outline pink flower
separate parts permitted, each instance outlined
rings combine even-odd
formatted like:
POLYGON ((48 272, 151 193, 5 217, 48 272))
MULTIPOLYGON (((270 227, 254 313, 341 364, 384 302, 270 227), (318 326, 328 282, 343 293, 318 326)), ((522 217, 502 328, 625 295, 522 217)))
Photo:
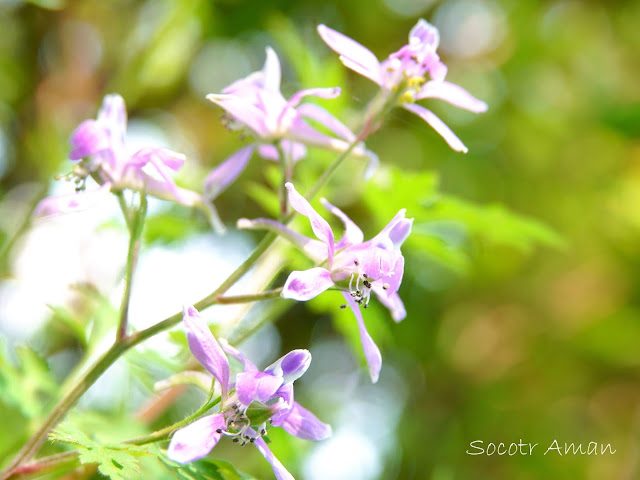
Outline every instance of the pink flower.
POLYGON ((439 43, 439 33, 437 29, 421 18, 409 33, 409 43, 380 63, 374 54, 365 47, 352 39, 324 25, 319 25, 317 29, 319 34, 328 46, 340 55, 340 59, 346 67, 371 80, 392 96, 394 102, 423 119, 442 136, 452 149, 466 153, 467 149, 457 136, 431 111, 413 102, 429 98, 441 99, 455 106, 480 114, 488 109, 486 103, 475 98, 460 86, 445 81, 447 67, 441 62, 436 50, 439 43), (425 80, 428 74, 432 80, 425 80))

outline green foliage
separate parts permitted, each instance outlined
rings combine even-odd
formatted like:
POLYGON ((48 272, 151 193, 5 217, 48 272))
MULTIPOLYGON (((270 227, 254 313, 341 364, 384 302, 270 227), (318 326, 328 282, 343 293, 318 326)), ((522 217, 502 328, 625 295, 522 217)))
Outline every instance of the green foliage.
POLYGON ((206 458, 184 465, 174 462, 163 456, 158 457, 164 464, 175 472, 177 478, 181 480, 252 480, 253 478, 236 470, 232 464, 223 460, 206 458))
POLYGON ((0 397, 3 403, 17 407, 26 418, 36 418, 42 415, 45 403, 45 399, 54 396, 58 390, 58 383, 49 368, 46 361, 32 349, 26 346, 20 346, 16 348, 15 353, 17 360, 15 364, 11 361, 9 350, 4 339, 0 336, 0 397))
POLYGON ((134 445, 103 445, 91 439, 86 433, 70 422, 66 422, 54 430, 49 436, 50 441, 68 444, 77 448, 81 464, 96 464, 99 472, 112 480, 128 480, 139 474, 140 470, 138 457, 151 455, 148 448, 134 445))

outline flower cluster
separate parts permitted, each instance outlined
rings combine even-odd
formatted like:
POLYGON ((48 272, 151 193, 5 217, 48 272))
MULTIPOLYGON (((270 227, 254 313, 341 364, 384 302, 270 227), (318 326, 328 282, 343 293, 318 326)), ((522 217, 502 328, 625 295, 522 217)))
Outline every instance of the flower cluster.
MULTIPOLYGON (((468 151, 462 142, 437 116, 414 102, 435 97, 472 112, 484 112, 488 106, 459 86, 445 80, 447 69, 436 52, 440 38, 437 29, 421 19, 409 33, 409 42, 381 63, 365 46, 321 24, 317 30, 329 47, 340 54, 342 64, 379 85, 380 91, 367 112, 362 131, 357 135, 330 113, 314 103, 302 103, 312 97, 330 99, 340 95, 339 87, 303 89, 286 99, 280 91, 281 75, 280 61, 273 49, 267 47, 264 68, 232 83, 219 94, 210 94, 206 98, 224 110, 228 128, 248 133, 253 141, 227 158, 206 177, 202 194, 178 187, 171 176, 185 162, 185 156, 165 148, 147 147, 131 153, 125 143, 127 116, 123 98, 107 94, 96 120, 86 120, 72 133, 70 158, 75 164, 66 178, 76 184, 76 194, 45 198, 36 209, 38 214, 70 212, 86 208, 110 193, 131 190, 204 210, 217 230, 223 228, 211 201, 240 176, 255 151, 264 159, 282 162, 281 221, 265 218, 237 220, 240 229, 269 230, 293 242, 315 265, 307 270, 290 272, 280 292, 283 298, 305 302, 332 288, 340 292, 355 316, 371 380, 377 383, 383 359, 365 324, 362 311, 368 308, 373 294, 398 323, 407 314, 399 294, 406 261, 400 249, 411 232, 413 221, 402 208, 377 235, 365 241, 363 231, 341 210, 322 198, 321 204, 344 225, 344 233, 339 240, 329 224, 295 188, 292 182, 293 166, 307 155, 308 146, 343 153, 311 191, 317 191, 347 153, 368 160, 368 173, 378 164, 378 157, 361 142, 381 124, 381 116, 397 105, 423 118, 455 151, 468 151), (305 236, 288 227, 287 200, 295 213, 308 218, 315 238, 305 236), (85 183, 90 176, 99 185, 97 189, 86 190, 85 183)), ((183 318, 191 353, 216 380, 221 393, 218 412, 198 419, 173 434, 168 449, 169 458, 183 464, 205 457, 225 435, 240 445, 254 444, 271 465, 278 480, 293 478, 268 448, 264 439, 269 425, 282 428, 293 436, 318 441, 331 436, 331 428, 294 401, 293 383, 308 369, 312 355, 306 350, 293 350, 262 371, 223 339, 216 340, 193 306, 184 309, 183 318), (233 376, 229 358, 235 359, 243 368, 233 376)), ((238 270, 242 275, 263 250, 258 249, 256 254, 238 270)))
POLYGON ((294 401, 293 382, 305 373, 311 361, 311 354, 306 350, 294 350, 261 371, 236 349, 221 339, 219 344, 194 307, 184 309, 183 319, 190 349, 196 358, 213 376, 219 383, 221 391, 221 402, 219 412, 202 418, 175 432, 168 448, 168 458, 181 463, 186 463, 205 457, 223 436, 229 436, 239 445, 254 444, 271 465, 278 480, 293 479, 291 475, 272 453, 262 437, 267 434, 267 424, 278 427, 297 437, 310 440, 322 440, 331 436, 331 427, 321 422, 310 412, 294 401), (232 381, 229 362, 225 353, 239 361, 243 368, 232 381))

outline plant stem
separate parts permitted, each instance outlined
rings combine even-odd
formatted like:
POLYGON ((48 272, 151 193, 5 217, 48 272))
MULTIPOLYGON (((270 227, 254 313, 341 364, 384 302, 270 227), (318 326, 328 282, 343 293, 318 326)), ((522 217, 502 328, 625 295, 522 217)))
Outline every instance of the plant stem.
POLYGON ((292 161, 291 155, 286 151, 281 142, 277 142, 276 146, 278 153, 282 176, 280 187, 280 220, 284 220, 287 216, 289 212, 289 205, 287 200, 288 196, 288 191, 285 185, 291 180, 291 171, 290 164, 292 161))
POLYGON ((80 464, 78 459, 79 453, 77 450, 71 450, 45 457, 28 464, 23 465, 13 470, 7 478, 9 480, 24 480, 44 475, 64 468, 66 470, 77 467, 80 464))
MULTIPOLYGON (((130 228, 130 238, 127 258, 125 280, 125 286, 120 309, 120 319, 117 334, 117 339, 121 340, 125 338, 127 334, 128 322, 128 316, 131 293, 133 282, 133 275, 137 264, 146 214, 147 208, 147 201, 145 193, 140 193, 140 205, 133 218, 130 228)), ((125 205, 123 208, 123 213, 126 219, 128 216, 128 210, 125 205)))
POLYGON ((280 297, 282 291, 282 287, 279 288, 265 291, 261 293, 256 294, 252 294, 229 296, 221 296, 217 298, 217 304, 229 304, 246 303, 265 300, 276 298, 280 297))
MULTIPOLYGON (((179 323, 183 316, 183 312, 178 312, 148 328, 116 341, 80 379, 76 385, 62 398, 37 431, 30 439, 11 462, 0 474, 0 480, 7 480, 14 470, 24 461, 31 459, 45 440, 48 433, 65 415, 68 411, 95 381, 126 351, 145 340, 179 323)), ((217 303, 219 298, 247 272, 277 238, 275 233, 267 233, 260 242, 252 254, 212 293, 194 304, 195 308, 202 310, 217 303)), ((330 177, 327 172, 333 173, 347 157, 360 140, 356 139, 334 161, 311 189, 307 197, 310 201, 324 186, 330 177)), ((291 220, 294 215, 294 211, 286 217, 285 221, 291 220)))

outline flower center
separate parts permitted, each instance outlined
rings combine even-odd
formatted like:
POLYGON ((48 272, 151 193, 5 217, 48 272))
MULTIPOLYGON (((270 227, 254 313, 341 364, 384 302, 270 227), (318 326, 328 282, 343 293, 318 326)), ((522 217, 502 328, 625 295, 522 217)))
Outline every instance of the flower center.
POLYGON ((232 437, 232 441, 239 444, 240 446, 244 446, 248 443, 254 443, 256 439, 260 438, 266 434, 266 422, 252 428, 250 419, 246 414, 248 407, 241 407, 236 404, 231 404, 230 409, 225 412, 225 417, 226 425, 225 429, 216 429, 217 433, 232 437))
POLYGON ((86 181, 91 172, 85 162, 82 162, 77 164, 72 167, 71 171, 66 174, 62 175, 56 175, 54 178, 57 180, 73 181, 75 185, 75 191, 78 192, 84 191, 86 188, 86 181))

